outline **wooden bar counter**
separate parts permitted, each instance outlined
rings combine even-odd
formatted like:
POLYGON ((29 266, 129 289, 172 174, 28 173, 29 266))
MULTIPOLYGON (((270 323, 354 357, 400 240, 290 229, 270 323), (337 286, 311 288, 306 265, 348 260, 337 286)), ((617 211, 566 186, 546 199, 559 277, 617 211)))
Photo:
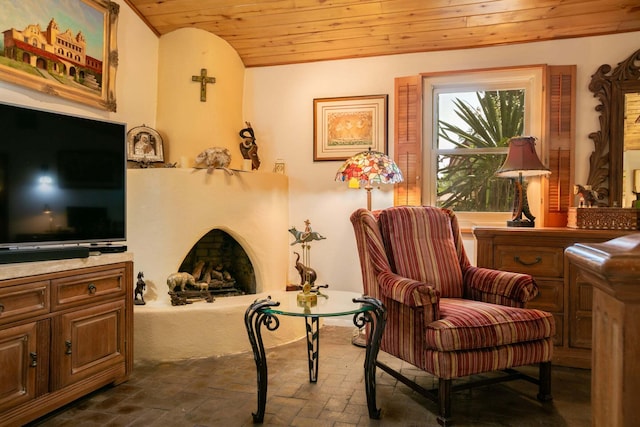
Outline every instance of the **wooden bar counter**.
POLYGON ((591 402, 592 406, 592 425, 616 427, 637 425, 637 409, 640 392, 640 343, 637 330, 640 326, 640 232, 603 243, 585 244, 576 244, 568 248, 565 253, 569 262, 576 266, 579 276, 593 285, 593 337, 591 402))

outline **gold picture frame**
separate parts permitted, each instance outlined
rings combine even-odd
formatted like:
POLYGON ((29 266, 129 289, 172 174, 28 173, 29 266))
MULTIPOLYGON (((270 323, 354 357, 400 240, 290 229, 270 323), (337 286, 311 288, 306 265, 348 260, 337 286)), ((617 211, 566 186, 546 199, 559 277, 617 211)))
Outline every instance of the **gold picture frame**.
POLYGON ((112 112, 116 112, 115 79, 118 57, 116 45, 119 4, 109 0, 72 0, 64 2, 53 0, 22 0, 18 2, 7 0, 0 0, 0 9, 4 11, 0 19, 0 29, 4 34, 3 48, 0 52, 0 79, 18 85, 37 91, 112 112))
POLYGON ((313 100, 314 118, 314 140, 313 161, 343 161, 360 152, 370 148, 375 151, 387 153, 387 111, 388 95, 372 95, 366 96, 319 98, 313 100))

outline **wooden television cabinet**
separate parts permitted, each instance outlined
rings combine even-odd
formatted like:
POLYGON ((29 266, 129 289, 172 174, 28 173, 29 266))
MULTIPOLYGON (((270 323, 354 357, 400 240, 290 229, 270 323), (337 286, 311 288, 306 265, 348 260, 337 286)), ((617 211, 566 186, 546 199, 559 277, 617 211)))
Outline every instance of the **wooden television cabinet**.
POLYGON ((133 259, 130 253, 93 255, 87 258, 0 265, 0 426, 22 425, 108 384, 118 384, 128 379, 133 367, 133 259))

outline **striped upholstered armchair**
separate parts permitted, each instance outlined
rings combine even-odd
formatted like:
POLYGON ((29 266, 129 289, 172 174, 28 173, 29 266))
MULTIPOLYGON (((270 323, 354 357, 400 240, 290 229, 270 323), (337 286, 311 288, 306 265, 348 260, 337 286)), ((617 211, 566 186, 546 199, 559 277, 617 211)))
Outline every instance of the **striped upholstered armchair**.
POLYGON ((381 350, 424 370, 438 378, 438 389, 427 390, 379 361, 379 367, 404 383, 437 403, 439 408, 438 422, 447 426, 451 416, 451 392, 472 386, 475 381, 451 381, 457 378, 493 371, 502 371, 498 377, 491 376, 491 382, 513 379, 525 379, 539 385, 537 398, 542 401, 551 400, 550 380, 555 324, 551 313, 524 308, 526 303, 538 294, 537 286, 530 275, 479 268, 471 265, 466 254, 455 215, 450 210, 422 206, 410 207, 404 206, 372 212, 365 209, 356 210, 351 217, 357 242, 365 294, 380 299, 387 308, 387 323, 381 342, 381 350), (539 378, 525 375, 511 368, 539 363, 539 378))

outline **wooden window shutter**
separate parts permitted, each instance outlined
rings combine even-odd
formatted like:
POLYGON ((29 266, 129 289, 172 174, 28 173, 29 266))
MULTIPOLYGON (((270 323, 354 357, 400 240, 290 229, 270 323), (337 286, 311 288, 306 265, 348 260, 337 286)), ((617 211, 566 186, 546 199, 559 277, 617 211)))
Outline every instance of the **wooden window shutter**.
POLYGON ((422 101, 421 97, 422 77, 418 76, 395 78, 395 102, 394 107, 395 111, 394 126, 394 159, 403 174, 404 181, 394 186, 394 205, 421 205, 422 200, 421 195, 422 153, 422 101))
POLYGON ((575 142, 575 127, 576 65, 567 66, 547 66, 547 72, 545 98, 546 108, 545 135, 548 157, 548 165, 551 171, 543 189, 545 196, 545 206, 544 227, 565 227, 567 223, 568 208, 573 205, 573 193, 575 142))

